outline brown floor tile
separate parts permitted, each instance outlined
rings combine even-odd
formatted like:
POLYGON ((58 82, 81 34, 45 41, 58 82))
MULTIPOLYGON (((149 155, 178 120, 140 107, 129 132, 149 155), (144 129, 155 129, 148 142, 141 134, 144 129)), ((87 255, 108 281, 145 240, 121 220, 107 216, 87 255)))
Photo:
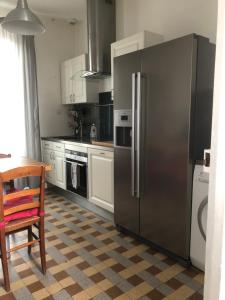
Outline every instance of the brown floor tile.
POLYGON ((100 235, 101 235, 101 233, 97 231, 94 232, 90 234, 95 237, 96 237, 100 235))
POLYGON ((151 248, 149 248, 146 252, 152 255, 156 254, 157 252, 157 251, 151 248))
POLYGON ((82 287, 78 284, 76 283, 74 284, 69 286, 64 289, 67 291, 67 292, 71 297, 81 292, 82 291, 83 291, 82 287))
POLYGON ((123 294, 123 293, 117 286, 113 286, 113 287, 105 291, 105 293, 113 299, 114 299, 123 294))
POLYGON ((165 258, 167 259, 163 260, 163 262, 170 266, 174 265, 175 264, 177 263, 173 260, 169 258, 165 258))
POLYGON ((29 276, 33 275, 33 273, 29 268, 28 270, 24 270, 24 271, 18 273, 21 279, 22 279, 29 276))
POLYGON ((161 272, 163 272, 161 270, 154 266, 152 266, 147 269, 145 270, 148 272, 153 275, 156 275, 160 273, 161 272))
POLYGON ((134 263, 138 263, 144 260, 144 259, 137 255, 134 256, 129 259, 134 263))
POLYGON ((142 280, 139 276, 135 275, 127 279, 128 282, 134 286, 134 287, 139 285, 139 284, 143 282, 143 278, 142 280))
POLYGON ((125 267, 119 263, 116 264, 112 266, 111 267, 111 268, 114 272, 118 273, 125 269, 125 267))
POLYGON ((85 247, 86 250, 90 252, 97 249, 94 245, 89 245, 85 247))
POLYGON ((21 258, 19 258, 17 259, 13 261, 12 260, 12 265, 15 266, 17 266, 24 263, 24 260, 21 258))
POLYGON ((78 254, 76 252, 72 251, 73 252, 70 252, 66 254, 65 253, 65 257, 69 260, 70 260, 78 256, 78 254))
POLYGON ((47 261, 47 269, 57 265, 57 264, 53 259, 49 261, 47 261))
POLYGON ((65 218, 72 218, 74 216, 72 214, 68 214, 63 217, 65 218))
POLYGON ((164 295, 157 290, 155 289, 153 290, 147 294, 147 298, 148 297, 152 300, 161 300, 166 297, 164 296, 166 295, 164 295))
POLYGON ((70 276, 64 271, 62 271, 60 272, 55 274, 54 276, 57 282, 58 282, 70 276))
POLYGON ((74 242, 79 243, 80 243, 84 241, 85 241, 85 239, 81 237, 74 239, 74 242))
POLYGON ((91 266, 85 261, 77 265, 77 266, 80 270, 84 270, 89 267, 91 266))
POLYGON ((114 242, 112 239, 109 238, 102 241, 102 242, 107 245, 108 245, 114 242))
POLYGON ((106 279, 105 278, 101 273, 97 273, 93 275, 89 278, 93 281, 93 282, 97 284, 98 283, 106 279))
POLYGON ((65 245, 67 244, 61 243, 54 246, 59 250, 63 249, 69 246, 65 245))
POLYGON ((61 224, 55 227, 59 228, 57 229, 61 229, 65 227, 65 224, 61 224))
POLYGON ((54 223, 58 221, 57 219, 53 218, 54 219, 49 219, 48 222, 50 223, 54 223))
POLYGON ((37 281, 33 283, 27 287, 31 293, 33 293, 44 288, 43 284, 39 281, 37 281))
POLYGON ((189 299, 190 300, 203 300, 203 296, 196 292, 196 293, 192 295, 189 299))
POLYGON ((91 228, 91 226, 87 225, 84 226, 80 228, 83 230, 86 230, 91 228))
POLYGON ((101 225, 105 223, 104 221, 100 220, 96 222, 96 224, 101 225))
POLYGON ((69 236, 75 233, 73 230, 67 230, 69 231, 66 231, 63 233, 69 236))
POLYGON ((121 246, 113 250, 119 253, 123 253, 123 252, 127 251, 127 249, 121 246))
POLYGON ((101 261, 104 261, 108 259, 110 257, 108 255, 103 253, 104 254, 102 254, 96 257, 101 261))
POLYGON ((54 235, 47 238, 48 241, 53 241, 58 239, 58 237, 54 235))
POLYGON ((167 285, 173 289, 176 290, 182 286, 183 284, 176 279, 174 278, 173 278, 166 282, 167 285))
POLYGON ((201 272, 191 267, 187 269, 182 272, 183 274, 187 275, 187 276, 192 278, 199 274, 200 272, 201 274, 201 272))
POLYGON ((0 297, 1 300, 16 300, 16 299, 13 294, 14 293, 11 293, 1 296, 0 297))
POLYGON ((76 225, 82 222, 80 221, 82 220, 75 219, 77 220, 71 222, 76 225))

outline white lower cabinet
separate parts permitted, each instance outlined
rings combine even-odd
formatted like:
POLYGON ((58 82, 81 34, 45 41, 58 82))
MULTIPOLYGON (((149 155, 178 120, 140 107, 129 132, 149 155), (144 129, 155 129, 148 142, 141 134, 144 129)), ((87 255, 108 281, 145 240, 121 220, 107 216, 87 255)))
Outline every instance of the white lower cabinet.
POLYGON ((51 171, 47 172, 46 173, 46 181, 52 184, 54 184, 55 180, 55 172, 54 168, 55 168, 53 159, 52 154, 52 150, 47 149, 43 148, 43 154, 42 152, 43 159, 41 160, 47 164, 51 165, 52 169, 51 171))
POLYGON ((88 152, 88 168, 89 190, 89 201, 111 212, 114 212, 114 153, 110 151, 99 150, 95 149, 90 149, 89 147, 88 152))
POLYGON ((52 171, 48 172, 46 172, 46 181, 63 189, 66 189, 66 185, 65 164, 65 157, 64 145, 62 144, 49 141, 43 141, 42 144, 42 151, 43 161, 48 164, 52 165, 52 171))
POLYGON ((63 189, 66 189, 66 183, 65 168, 65 164, 64 151, 63 153, 58 151, 54 151, 54 155, 55 171, 55 185, 63 189))

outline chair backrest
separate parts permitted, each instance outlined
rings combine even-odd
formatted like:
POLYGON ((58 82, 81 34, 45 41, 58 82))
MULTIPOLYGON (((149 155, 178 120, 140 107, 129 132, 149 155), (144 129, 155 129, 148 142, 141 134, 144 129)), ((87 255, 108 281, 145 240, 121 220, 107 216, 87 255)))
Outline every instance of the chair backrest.
POLYGON ((3 158, 10 158, 11 156, 11 154, 4 154, 0 153, 0 159, 3 158))
POLYGON ((4 221, 4 217, 11 214, 22 211, 35 208, 39 208, 39 211, 44 212, 44 202, 45 180, 45 167, 41 166, 25 166, 9 170, 5 172, 0 174, 0 222, 4 221), (25 178, 28 177, 40 177, 40 183, 38 188, 25 189, 20 191, 16 190, 8 194, 4 194, 4 183, 17 179, 21 178, 25 178), (6 209, 4 209, 4 203, 10 204, 10 200, 11 201, 18 199, 24 199, 31 198, 38 195, 37 201, 31 201, 28 203, 22 201, 21 204, 14 206, 13 205, 6 209))

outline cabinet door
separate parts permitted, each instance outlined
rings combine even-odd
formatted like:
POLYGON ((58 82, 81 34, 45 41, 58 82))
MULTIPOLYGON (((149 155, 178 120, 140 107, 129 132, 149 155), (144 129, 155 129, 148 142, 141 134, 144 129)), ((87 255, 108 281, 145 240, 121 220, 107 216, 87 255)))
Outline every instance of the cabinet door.
POLYGON ((61 65, 61 91, 62 103, 64 104, 68 104, 73 103, 73 79, 72 60, 70 60, 63 62, 61 65))
POLYGON ((54 151, 54 156, 55 174, 55 185, 63 189, 66 189, 66 184, 65 167, 65 162, 64 153, 62 152, 54 151))
POLYGON ((48 164, 52 166, 52 171, 48 172, 46 172, 46 181, 52 184, 55 184, 55 166, 53 158, 53 151, 45 148, 44 150, 43 148, 43 161, 48 164))
POLYGON ((88 153, 89 159, 89 200, 95 204, 99 206, 112 212, 114 211, 114 165, 113 152, 90 149, 88 153))
POLYGON ((73 86, 73 90, 72 94, 73 98, 73 102, 78 103, 87 102, 86 91, 86 80, 85 78, 81 78, 82 73, 85 69, 85 55, 80 55, 82 56, 77 57, 72 60, 72 70, 73 76, 72 74, 73 81, 72 79, 73 86))

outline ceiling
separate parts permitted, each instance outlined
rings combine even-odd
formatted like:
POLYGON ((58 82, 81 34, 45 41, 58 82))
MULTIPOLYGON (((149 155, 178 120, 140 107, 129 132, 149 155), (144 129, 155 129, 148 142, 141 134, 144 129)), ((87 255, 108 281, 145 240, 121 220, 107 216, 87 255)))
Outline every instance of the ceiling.
MULTIPOLYGON (((37 13, 44 15, 66 19, 76 18, 76 19, 80 20, 86 12, 86 1, 84 0, 28 0, 28 4, 31 9, 37 13)), ((1 0, 0 3, 0 8, 12 9, 16 6, 17 0, 1 0)))

